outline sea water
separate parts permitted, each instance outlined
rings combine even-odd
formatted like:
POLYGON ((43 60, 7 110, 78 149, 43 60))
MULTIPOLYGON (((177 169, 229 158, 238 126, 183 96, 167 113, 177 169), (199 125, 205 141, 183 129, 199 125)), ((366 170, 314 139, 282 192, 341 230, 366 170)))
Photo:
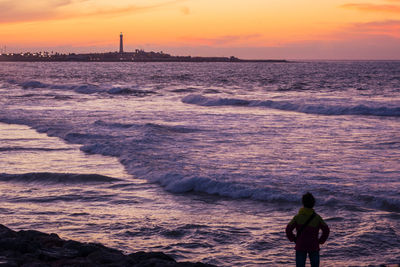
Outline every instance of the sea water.
POLYGON ((309 190, 317 199, 316 210, 331 228, 331 236, 321 250, 321 260, 325 266, 362 265, 400 263, 400 61, 329 62, 253 63, 0 63, 0 197, 0 223, 15 229, 32 229, 57 233, 64 238, 88 242, 100 242, 128 253, 141 250, 165 252, 180 261, 199 261, 224 266, 288 265, 294 263, 294 246, 285 237, 285 227, 301 206, 300 197, 309 190))

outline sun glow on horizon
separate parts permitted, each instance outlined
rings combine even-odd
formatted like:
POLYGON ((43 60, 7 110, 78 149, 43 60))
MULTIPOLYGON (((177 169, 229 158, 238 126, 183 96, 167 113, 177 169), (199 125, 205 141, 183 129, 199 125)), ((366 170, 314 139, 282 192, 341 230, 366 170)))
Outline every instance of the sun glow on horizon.
POLYGON ((380 0, 373 3, 360 0, 330 0, 318 2, 307 0, 294 1, 290 0, 252 0, 244 2, 237 0, 202 1, 190 0, 154 0, 150 1, 138 0, 134 1, 116 0, 112 3, 104 0, 70 0, 66 1, 34 0, 17 1, 7 0, 0 0, 0 45, 6 45, 15 51, 42 49, 86 52, 118 50, 118 33, 124 32, 126 48, 151 48, 179 54, 194 53, 201 55, 232 55, 248 58, 274 58, 278 57, 291 58, 352 58, 400 59, 400 0, 380 0))

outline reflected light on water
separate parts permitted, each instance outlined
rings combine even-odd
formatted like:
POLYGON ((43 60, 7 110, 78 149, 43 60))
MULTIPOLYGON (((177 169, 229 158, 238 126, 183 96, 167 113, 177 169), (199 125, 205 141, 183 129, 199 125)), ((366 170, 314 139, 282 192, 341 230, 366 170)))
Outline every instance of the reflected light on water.
POLYGON ((97 155, 87 155, 79 150, 80 145, 68 144, 56 137, 50 137, 45 134, 39 133, 27 126, 21 125, 12 125, 0 123, 0 168, 2 173, 16 174, 17 173, 42 172, 91 174, 95 169, 97 174, 118 178, 128 178, 129 176, 123 167, 116 158, 97 155), (10 132, 13 134, 10 139, 10 132))

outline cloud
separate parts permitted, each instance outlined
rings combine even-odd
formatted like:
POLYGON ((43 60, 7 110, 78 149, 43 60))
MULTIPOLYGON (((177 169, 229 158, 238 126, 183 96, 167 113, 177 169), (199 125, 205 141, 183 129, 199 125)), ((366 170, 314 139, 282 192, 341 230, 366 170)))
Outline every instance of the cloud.
POLYGON ((59 20, 79 17, 98 16, 113 16, 117 15, 150 11, 185 1, 184 0, 159 1, 155 3, 140 6, 138 5, 112 6, 109 4, 102 4, 95 0, 26 0, 22 1, 8 0, 0 0, 0 23, 12 23, 27 22, 49 20, 59 20))
POLYGON ((33 0, 16 1, 12 0, 0 0, 0 22, 13 22, 21 20, 24 21, 37 20, 41 20, 53 17, 58 15, 62 9, 63 9, 89 1, 90 0, 33 0))
POLYGON ((221 36, 213 38, 198 38, 184 37, 180 39, 187 42, 189 42, 204 45, 218 46, 232 44, 244 41, 248 42, 249 40, 256 39, 260 37, 262 37, 262 35, 258 34, 250 34, 246 35, 229 35, 221 36))
MULTIPOLYGON (((394 13, 400 13, 400 5, 386 4, 381 4, 361 3, 350 3, 340 6, 343 8, 350 9, 354 9, 365 12, 375 12, 394 13)), ((391 0, 389 1, 394 2, 400 2, 400 1, 391 0)))
POLYGON ((49 2, 45 0, 30 1, 30 0, 22 2, 10 0, 0 0, 0 22, 12 22, 20 20, 32 20, 41 19, 53 16, 57 13, 57 9, 63 6, 71 5, 71 1, 67 0, 68 1, 53 1, 49 2))
POLYGON ((396 29, 400 27, 400 20, 386 20, 382 21, 375 21, 364 23, 354 23, 353 25, 358 28, 368 29, 372 30, 381 29, 379 30, 392 29, 396 29))
POLYGON ((107 7, 99 8, 98 9, 91 12, 81 13, 80 16, 111 16, 125 14, 132 13, 136 13, 150 11, 154 10, 179 3, 187 0, 176 0, 174 1, 169 1, 161 2, 157 4, 143 6, 131 5, 122 7, 114 8, 107 7))
POLYGON ((362 36, 360 35, 369 36, 388 36, 398 38, 400 38, 400 20, 385 20, 383 21, 375 21, 364 23, 354 23, 347 26, 342 30, 348 35, 357 35, 362 36))

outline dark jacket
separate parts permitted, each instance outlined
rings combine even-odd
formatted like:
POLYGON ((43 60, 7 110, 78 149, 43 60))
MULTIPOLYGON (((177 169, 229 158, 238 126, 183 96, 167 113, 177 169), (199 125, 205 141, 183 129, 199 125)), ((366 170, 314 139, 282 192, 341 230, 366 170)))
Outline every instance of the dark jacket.
POLYGON ((289 223, 286 228, 286 234, 288 239, 294 243, 296 239, 296 243, 295 250, 300 251, 312 252, 313 251, 319 251, 320 247, 319 245, 324 243, 327 239, 330 231, 328 226, 318 214, 313 218, 303 230, 301 234, 297 239, 293 232, 294 228, 297 232, 301 228, 310 217, 314 210, 309 208, 301 208, 298 213, 289 223), (320 228, 322 230, 322 234, 319 238, 319 232, 320 228))

